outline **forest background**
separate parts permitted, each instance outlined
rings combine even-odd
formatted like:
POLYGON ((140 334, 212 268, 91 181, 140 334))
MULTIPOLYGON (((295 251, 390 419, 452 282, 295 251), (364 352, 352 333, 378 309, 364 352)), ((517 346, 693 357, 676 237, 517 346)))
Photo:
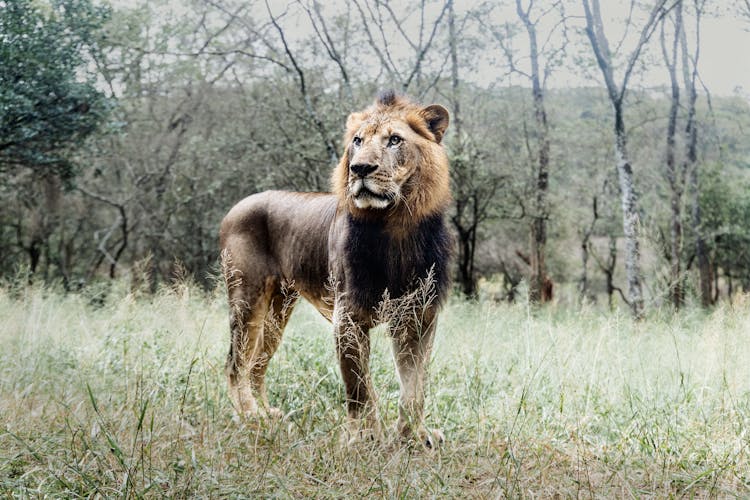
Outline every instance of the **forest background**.
MULTIPOLYGON (((242 197, 264 189, 328 190, 330 171, 343 149, 341 138, 347 114, 369 104, 380 89, 392 88, 424 103, 439 102, 450 109, 452 121, 445 141, 451 161, 454 201, 448 218, 458 240, 455 288, 465 295, 509 302, 526 295, 533 302, 621 304, 638 316, 651 307, 699 303, 708 306, 750 287, 750 159, 748 88, 710 75, 717 61, 702 59, 701 48, 721 34, 702 32, 704 25, 726 20, 738 30, 750 30, 750 6, 747 1, 673 0, 617 2, 589 0, 476 2, 425 0, 411 4, 373 0, 312 1, 158 0, 107 3, 89 0, 0 0, 0 273, 6 281, 60 282, 68 290, 105 285, 111 278, 128 277, 134 289, 153 291, 179 273, 211 289, 217 275, 217 227, 224 213, 242 197)), ((739 46, 725 56, 729 65, 746 66, 739 46)))

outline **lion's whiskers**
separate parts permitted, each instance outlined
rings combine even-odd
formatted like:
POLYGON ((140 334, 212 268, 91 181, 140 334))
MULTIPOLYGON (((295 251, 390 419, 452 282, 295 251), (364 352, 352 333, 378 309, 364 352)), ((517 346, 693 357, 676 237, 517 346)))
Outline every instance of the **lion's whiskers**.
POLYGON ((409 213, 409 214, 412 218, 414 215, 412 210, 408 202, 408 198, 404 197, 399 191, 395 199, 399 202, 403 203, 409 213))

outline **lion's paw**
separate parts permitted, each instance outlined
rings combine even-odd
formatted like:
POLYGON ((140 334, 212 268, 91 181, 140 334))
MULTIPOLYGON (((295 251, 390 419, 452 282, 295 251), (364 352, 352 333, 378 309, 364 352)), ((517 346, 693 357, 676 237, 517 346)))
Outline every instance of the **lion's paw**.
POLYGON ((341 437, 342 444, 349 448, 354 446, 378 443, 382 441, 382 434, 380 427, 376 421, 362 421, 353 419, 348 425, 341 437))
POLYGON ((250 410, 247 410, 240 412, 235 411, 233 421, 238 424, 253 422, 264 422, 266 421, 271 422, 283 420, 284 414, 279 408, 273 407, 261 407, 250 410))
POLYGON ((354 447, 360 445, 374 444, 380 441, 380 437, 378 433, 370 428, 356 432, 349 432, 345 434, 346 447, 354 447))
POLYGON ((437 429, 431 429, 423 428, 419 434, 421 443, 424 447, 428 449, 435 450, 445 444, 445 435, 441 430, 437 429))
POLYGON ((284 414, 282 410, 276 407, 267 407, 262 410, 261 413, 264 416, 270 419, 277 420, 283 420, 284 414))
POLYGON ((440 429, 429 429, 425 427, 422 427, 415 432, 402 430, 401 434, 404 442, 410 445, 419 445, 425 449, 434 451, 441 447, 445 442, 445 435, 440 429))

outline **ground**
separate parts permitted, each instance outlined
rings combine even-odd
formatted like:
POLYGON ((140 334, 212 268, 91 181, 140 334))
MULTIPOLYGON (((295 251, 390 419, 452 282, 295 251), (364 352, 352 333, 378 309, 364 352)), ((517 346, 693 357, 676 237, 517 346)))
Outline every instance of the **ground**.
MULTIPOLYGON (((0 294, 0 496, 139 496, 422 497, 498 497, 750 496, 750 297, 705 312, 695 307, 677 314, 655 309, 643 322, 633 323, 625 311, 611 313, 592 306, 530 310, 524 303, 511 306, 451 300, 441 316, 432 364, 427 403, 427 424, 444 430, 448 442, 435 453, 389 441, 342 446, 345 410, 330 325, 304 304, 295 312, 268 376, 270 402, 286 412, 281 422, 236 422, 228 398, 222 369, 229 338, 227 306, 221 288, 209 295, 183 283, 151 296, 130 294, 121 283, 99 293, 65 294, 50 288, 5 287, 0 294)), ((384 330, 376 331, 372 362, 383 426, 391 432, 397 416, 397 383, 384 330)))

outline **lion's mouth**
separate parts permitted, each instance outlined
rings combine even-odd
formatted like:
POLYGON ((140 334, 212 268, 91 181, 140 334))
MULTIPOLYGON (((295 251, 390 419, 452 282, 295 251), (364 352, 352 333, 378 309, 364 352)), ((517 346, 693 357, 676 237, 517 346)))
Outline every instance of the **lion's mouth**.
POLYGON ((355 205, 359 208, 386 208, 394 201, 395 197, 392 193, 387 192, 383 193, 376 192, 369 187, 361 180, 357 180, 352 187, 351 192, 353 196, 355 205))
POLYGON ((368 197, 388 201, 392 201, 393 197, 386 194, 379 194, 371 190, 366 187, 364 187, 354 196, 358 198, 361 197, 368 197))

